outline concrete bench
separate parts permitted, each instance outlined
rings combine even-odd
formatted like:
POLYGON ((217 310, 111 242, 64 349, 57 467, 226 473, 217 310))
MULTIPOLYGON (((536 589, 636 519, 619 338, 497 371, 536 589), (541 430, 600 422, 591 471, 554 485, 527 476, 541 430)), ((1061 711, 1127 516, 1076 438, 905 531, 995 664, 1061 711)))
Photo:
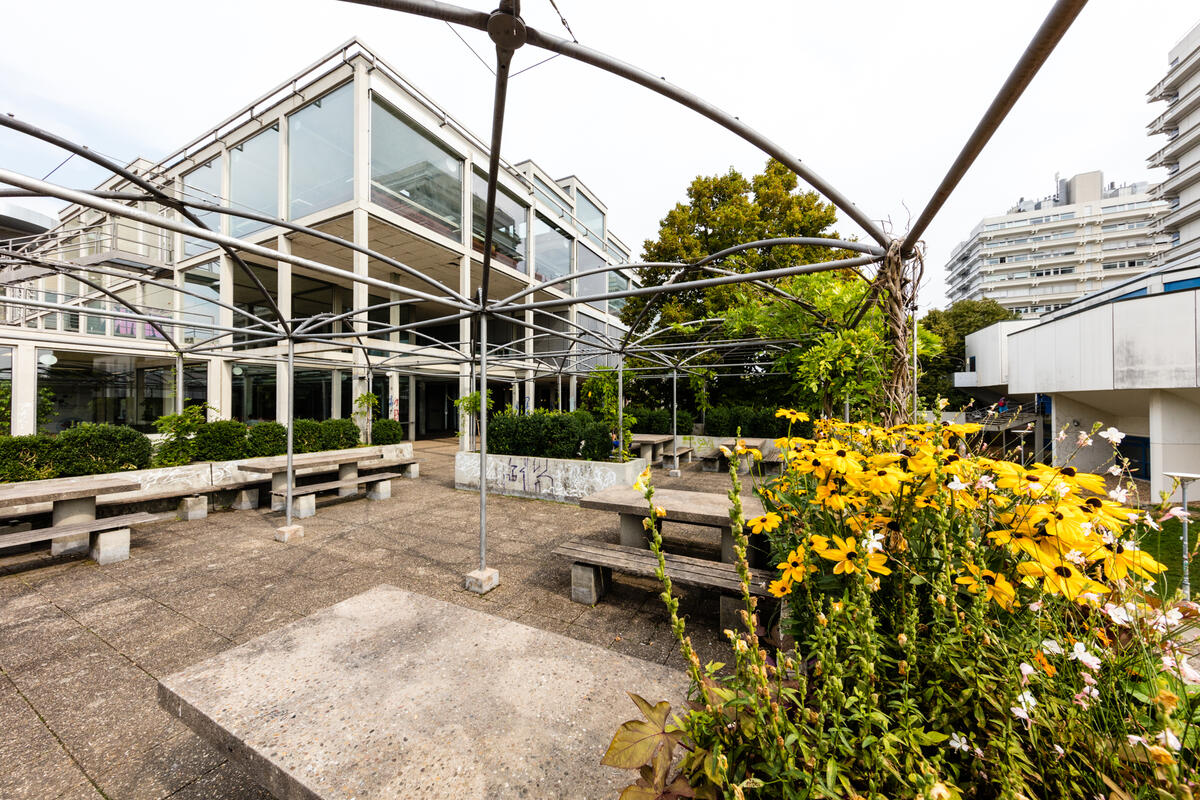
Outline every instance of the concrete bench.
POLYGON ((691 463, 693 459, 694 448, 682 446, 675 450, 662 452, 664 463, 678 455, 683 462, 691 463))
POLYGON ((368 462, 365 466, 369 469, 382 468, 394 468, 399 467, 402 474, 411 479, 415 479, 419 477, 419 468, 420 460, 415 458, 384 458, 377 461, 368 462))
POLYGON ((157 521, 159 517, 146 511, 128 514, 98 519, 60 524, 46 528, 21 530, 0 534, 0 549, 47 541, 53 542, 52 553, 56 555, 87 552, 91 558, 100 564, 107 564, 128 559, 131 525, 157 521))
MULTIPOLYGON (((315 515, 315 495, 320 492, 333 490, 352 489, 356 492, 359 485, 367 485, 367 500, 381 500, 391 498, 391 481, 405 476, 394 471, 362 475, 353 478, 294 487, 292 491, 292 513, 294 518, 307 518, 315 515)), ((272 491, 272 496, 278 498, 286 504, 287 489, 272 491)))
MULTIPOLYGON (((611 584, 612 570, 636 576, 656 578, 658 559, 650 550, 585 539, 573 539, 557 547, 554 553, 571 561, 571 600, 592 606, 603 597, 611 584)), ((741 585, 735 564, 665 553, 665 559, 668 575, 674 583, 720 591, 720 620, 722 629, 739 626, 738 611, 742 609, 741 585)), ((769 597, 768 585, 776 577, 772 571, 751 568, 750 593, 759 597, 769 597)))

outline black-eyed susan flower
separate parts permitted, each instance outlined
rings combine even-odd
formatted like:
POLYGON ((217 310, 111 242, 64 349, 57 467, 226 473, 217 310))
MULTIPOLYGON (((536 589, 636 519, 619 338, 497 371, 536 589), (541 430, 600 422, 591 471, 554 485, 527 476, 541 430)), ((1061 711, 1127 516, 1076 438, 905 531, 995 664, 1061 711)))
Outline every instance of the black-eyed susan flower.
POLYGON ((778 528, 782 521, 781 517, 778 513, 772 512, 768 512, 747 521, 752 533, 757 534, 773 531, 778 528))
POLYGON ((856 571, 864 569, 880 574, 886 575, 891 574, 891 570, 886 566, 887 556, 880 552, 863 553, 858 550, 858 543, 853 538, 843 539, 835 535, 830 546, 817 554, 821 557, 834 562, 834 574, 850 574, 856 571))

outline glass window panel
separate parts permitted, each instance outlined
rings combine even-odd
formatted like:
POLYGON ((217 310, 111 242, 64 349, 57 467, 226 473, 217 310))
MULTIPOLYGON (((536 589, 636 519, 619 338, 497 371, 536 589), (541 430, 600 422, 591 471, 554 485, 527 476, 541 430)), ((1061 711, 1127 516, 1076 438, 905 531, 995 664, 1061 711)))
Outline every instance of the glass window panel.
MULTIPOLYGON (((563 229, 538 214, 534 222, 535 252, 535 277, 539 282, 569 275, 571 270, 571 257, 572 239, 563 229)), ((557 284, 557 288, 568 291, 570 286, 569 282, 557 284)))
POLYGON ((586 228, 586 236, 602 248, 604 247, 604 228, 605 222, 603 212, 581 192, 576 192, 577 221, 586 228))
MULTIPOLYGON (((64 289, 63 302, 67 304, 79 305, 73 301, 78 299, 81 285, 77 278, 69 277, 64 277, 63 287, 64 289)), ((62 314, 63 330, 69 331, 78 332, 80 323, 79 313, 65 312, 62 314)))
POLYGON ((189 270, 184 277, 184 288, 193 294, 182 295, 182 320, 190 326, 183 329, 183 342, 191 344, 211 338, 216 333, 210 328, 219 322, 219 307, 214 301, 220 300, 219 285, 219 267, 217 262, 210 262, 189 270))
MULTIPOLYGON (((527 208, 502 187, 498 185, 493 229, 493 259, 517 270, 525 272, 527 221, 527 208)), ((485 175, 477 171, 473 174, 472 193, 473 216, 472 223, 474 251, 482 253, 486 227, 486 198, 487 180, 485 175)))
POLYGON ((11 432, 11 408, 13 392, 12 375, 12 348, 0 347, 0 433, 7 434, 11 432))
MULTIPOLYGON (((84 353, 71 351, 39 349, 37 370, 38 394, 53 399, 53 415, 48 419, 39 421, 39 428, 54 433, 85 422, 127 425, 143 432, 154 432, 153 421, 176 408, 174 359, 105 353, 84 353)), ((184 365, 185 403, 203 402, 207 398, 206 383, 207 368, 204 364, 193 362, 184 365)))
POLYGON ((289 116, 288 134, 289 218, 294 220, 353 198, 353 101, 352 84, 346 84, 289 116))
MULTIPOLYGON (((142 311, 148 316, 170 320, 173 316, 173 288, 170 284, 148 283, 143 285, 143 298, 142 311)), ((143 322, 143 338, 162 340, 162 334, 151 325, 143 322)), ((170 334, 171 328, 166 328, 170 334)))
MULTIPOLYGON (((629 279, 618 272, 612 272, 608 274, 608 289, 610 293, 624 291, 629 288, 629 279)), ((608 307, 609 313, 615 316, 619 316, 621 309, 625 306, 626 298, 616 298, 608 300, 608 307)))
MULTIPOLYGON (((256 212, 274 217, 278 215, 278 190, 279 128, 275 125, 230 149, 230 202, 233 207, 256 212)), ((267 227, 267 223, 230 216, 230 235, 240 237, 267 227)))
POLYGON ((458 241, 462 241, 462 187, 463 163, 458 157, 430 139, 419 127, 377 97, 373 100, 371 138, 371 201, 458 241))
MULTIPOLYGON (((221 204, 222 160, 220 155, 185 175, 183 181, 185 197, 200 202, 221 204)), ((184 257, 189 258, 213 249, 217 246, 204 240, 191 237, 184 237, 184 257)), ((220 215, 214 212, 195 211, 195 216, 208 228, 215 231, 220 231, 220 215)))
MULTIPOLYGON (((607 292, 608 280, 606 272, 577 278, 575 296, 580 297, 594 295, 603 295, 607 292)), ((599 268, 606 266, 605 258, 596 254, 581 243, 577 245, 577 273, 599 268)), ((587 304, 601 310, 606 310, 606 300, 595 300, 587 304)))
POLYGON ((388 303, 387 299, 379 296, 369 295, 368 300, 370 307, 368 311, 368 330, 372 331, 390 326, 391 307, 386 307, 378 308, 381 304, 388 303))
MULTIPOLYGON (((43 318, 43 328, 47 330, 56 330, 58 327, 58 312, 47 312, 43 318)), ((56 304, 60 302, 60 297, 57 292, 49 291, 45 291, 42 300, 47 303, 52 303, 56 304)))
POLYGON ((534 176, 533 181, 536 194, 546 203, 554 209, 556 216, 562 218, 566 218, 572 216, 569 205, 555 192, 544 182, 538 177, 534 176))
MULTIPOLYGON (((234 286, 233 291, 233 306, 264 320, 274 319, 274 313, 262 292, 242 269, 235 267, 233 271, 234 286)), ((275 269, 254 264, 248 265, 274 299, 277 295, 277 273, 275 269)), ((260 330, 262 325, 244 314, 233 313, 233 323, 235 327, 253 328, 257 326, 260 330)), ((246 333, 235 333, 233 337, 234 343, 254 343, 258 338, 246 333)))
POLYGON ((294 403, 294 418, 299 419, 305 418, 319 420, 329 419, 332 412, 332 393, 333 387, 332 372, 328 370, 298 369, 294 373, 295 398, 294 403))
POLYGON ((230 417, 251 424, 258 422, 276 420, 276 397, 277 375, 275 366, 245 363, 237 363, 232 368, 232 387, 230 417))
MULTIPOLYGON (((126 303, 112 303, 111 308, 115 311, 125 313, 131 312, 133 308, 137 306, 136 297, 136 287, 126 287, 113 292, 126 303)), ((114 336, 129 337, 136 337, 138 323, 131 319, 113 317, 112 322, 114 336)))
MULTIPOLYGON (((292 282, 292 316, 297 319, 304 319, 323 314, 333 314, 334 298, 342 291, 342 287, 316 278, 293 273, 292 282)), ((318 329, 318 332, 328 333, 333 329, 327 326, 318 329)))

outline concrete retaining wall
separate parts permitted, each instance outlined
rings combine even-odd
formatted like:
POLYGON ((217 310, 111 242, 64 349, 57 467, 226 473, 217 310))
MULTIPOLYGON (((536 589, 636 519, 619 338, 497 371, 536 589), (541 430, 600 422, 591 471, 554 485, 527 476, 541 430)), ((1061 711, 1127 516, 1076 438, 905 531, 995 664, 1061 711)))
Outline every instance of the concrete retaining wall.
MULTIPOLYGON (((98 496, 98 506, 117 505, 195 494, 205 494, 239 488, 248 483, 270 483, 269 475, 240 471, 239 466, 256 459, 245 459, 236 461, 196 463, 182 466, 155 468, 119 473, 142 481, 142 489, 134 491, 98 496)), ((367 448, 354 448, 354 452, 380 451, 383 458, 412 458, 412 442, 367 448)), ((3 516, 16 517, 51 511, 51 503, 38 503, 4 509, 3 516)), ((329 467, 315 468, 296 469, 297 476, 302 476, 337 470, 329 467)), ((349 451, 327 451, 331 453, 349 451)))
MULTIPOLYGON (((613 486, 632 486, 647 465, 645 459, 637 458, 625 463, 605 462, 489 454, 487 462, 487 487, 490 492, 507 495, 570 502, 613 486)), ((479 452, 457 452, 455 458, 455 487, 462 489, 479 489, 479 452)))

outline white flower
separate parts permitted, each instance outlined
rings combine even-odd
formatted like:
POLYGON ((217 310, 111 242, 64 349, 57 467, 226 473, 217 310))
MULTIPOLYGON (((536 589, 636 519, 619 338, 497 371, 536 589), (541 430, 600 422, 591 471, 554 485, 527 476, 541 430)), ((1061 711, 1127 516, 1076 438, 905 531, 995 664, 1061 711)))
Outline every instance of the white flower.
POLYGON ((1130 734, 1132 735, 1127 735, 1127 740, 1130 745, 1145 745, 1145 739, 1138 735, 1134 735, 1130 734))
POLYGON ((996 487, 990 474, 984 474, 976 481, 975 486, 978 489, 985 489, 991 491, 995 491, 996 487))
POLYGON ((1063 556, 1064 559, 1078 566, 1082 567, 1086 566, 1087 560, 1082 551, 1076 549, 1072 549, 1063 556))
POLYGON ((1056 485, 1056 490, 1060 495, 1060 497, 1064 497, 1068 494, 1070 494, 1072 490, 1070 486, 1064 483, 1060 483, 1056 485))
POLYGON ((1098 690, 1091 686, 1087 686, 1074 696, 1073 702, 1085 709, 1089 708, 1091 701, 1099 698, 1099 694, 1098 690))
POLYGON ((1162 528, 1156 523, 1148 512, 1143 515, 1143 521, 1150 527, 1157 531, 1162 528))
POLYGON ((883 532, 873 532, 863 539, 861 543, 865 552, 869 553, 876 552, 882 552, 884 548, 883 544, 884 536, 883 532))
POLYGON ((1085 534, 1089 534, 1092 532, 1094 525, 1090 522, 1081 522, 1079 525, 1080 530, 1082 530, 1085 534))
POLYGON ((1036 700, 1030 691, 1025 691, 1018 695, 1017 700, 1018 705, 1009 708, 1014 717, 1026 721, 1030 721, 1029 712, 1037 705, 1036 700))
POLYGON ((1040 600, 1032 602, 1028 605, 1029 609, 1035 613, 1039 612, 1043 606, 1043 602, 1040 600))
POLYGON ((1186 519, 1190 521, 1190 513, 1181 507, 1173 507, 1161 517, 1159 521, 1162 522, 1173 517, 1182 520, 1186 519))
POLYGON ((1122 466, 1115 464, 1110 466, 1107 471, 1109 475, 1117 476, 1121 475, 1123 471, 1122 466))
POLYGON ((1036 673, 1036 669, 1026 662, 1022 662, 1019 666, 1020 671, 1022 675, 1022 679, 1021 680, 1022 686, 1027 685, 1029 678, 1036 673))
POLYGON ((1060 645, 1055 640, 1047 639, 1042 641, 1041 645, 1044 652, 1053 655, 1062 655, 1063 651, 1060 645))
POLYGON ((1102 599, 1101 596, 1093 592, 1084 592, 1079 595, 1079 599, 1091 605, 1099 605, 1102 599))
POLYGON ((1100 432, 1099 436, 1108 440, 1115 447, 1119 445, 1125 437, 1125 434, 1114 427, 1110 427, 1105 430, 1100 432))
POLYGON ((1083 642, 1075 642, 1073 649, 1069 656, 1070 659, 1078 661, 1086 667, 1094 671, 1099 670, 1101 666, 1101 662, 1100 658, 1089 652, 1086 646, 1083 642))
POLYGON ((963 483, 957 475, 948 483, 948 488, 954 491, 962 491, 969 488, 967 484, 963 483))
POLYGON ((1056 436, 1056 441, 1060 442, 1064 441, 1067 437, 1066 430, 1061 430, 1056 436))
POLYGON ((970 749, 970 745, 966 739, 957 733, 953 733, 949 740, 950 747, 959 751, 965 751, 970 749))
POLYGON ((1164 728, 1156 737, 1160 744, 1172 750, 1177 751, 1181 749, 1181 742, 1173 731, 1168 728, 1164 728))
POLYGON ((1104 610, 1115 625, 1122 627, 1130 624, 1131 620, 1128 611, 1125 607, 1111 603, 1105 605, 1104 610))
POLYGON ((1059 759, 1061 759, 1065 756, 1065 752, 1062 747, 1057 744, 1053 746, 1056 752, 1059 759))
POLYGON ((1080 431, 1077 437, 1077 445, 1080 447, 1087 447, 1092 445, 1093 441, 1087 432, 1083 431, 1080 431))
POLYGON ((1108 492, 1108 496, 1117 503, 1125 503, 1128 498, 1128 493, 1125 488, 1118 486, 1108 492))

